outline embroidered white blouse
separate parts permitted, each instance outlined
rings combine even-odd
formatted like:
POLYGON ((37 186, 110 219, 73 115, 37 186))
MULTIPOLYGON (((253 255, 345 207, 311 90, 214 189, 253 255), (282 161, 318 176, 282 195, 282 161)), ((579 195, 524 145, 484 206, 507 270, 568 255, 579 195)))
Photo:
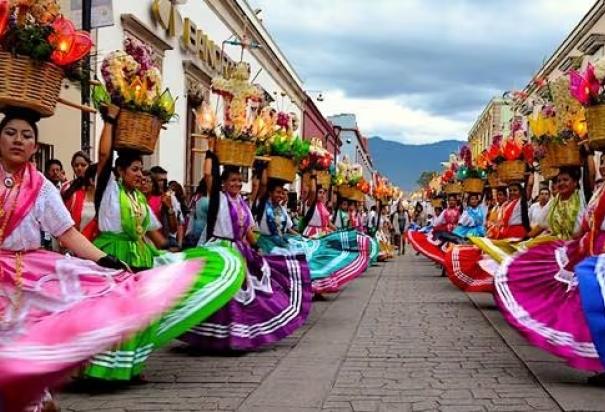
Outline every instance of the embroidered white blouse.
MULTIPOLYGON (((102 232, 122 233, 123 231, 121 220, 121 214, 119 192, 119 187, 112 173, 103 194, 99 209, 98 218, 99 230, 102 232)), ((148 204, 147 207, 147 213, 150 217, 150 224, 148 228, 145 228, 146 231, 153 231, 161 228, 162 226, 148 204)))
POLYGON ((41 231, 47 232, 56 238, 63 234, 75 224, 64 204, 58 189, 49 181, 44 178, 43 184, 32 208, 22 221, 4 241, 1 246, 2 250, 13 251, 26 251, 39 249, 41 246, 41 231))
MULTIPOLYGON (((219 201, 219 208, 215 224, 213 235, 219 238, 234 239, 234 233, 227 196, 221 191, 219 201)), ((198 243, 201 247, 206 241, 207 235, 207 225, 198 243)), ((251 224, 254 224, 254 219, 249 207, 245 207, 245 213, 248 214, 251 224)))
MULTIPOLYGON (((259 227, 260 233, 264 235, 271 235, 271 231, 269 228, 267 221, 267 214, 265 209, 265 213, 263 213, 259 227)), ((293 223, 289 215, 288 215, 286 207, 280 205, 281 211, 282 219, 286 219, 286 224, 284 233, 293 228, 293 223)), ((278 208, 274 206, 274 210, 278 208)))

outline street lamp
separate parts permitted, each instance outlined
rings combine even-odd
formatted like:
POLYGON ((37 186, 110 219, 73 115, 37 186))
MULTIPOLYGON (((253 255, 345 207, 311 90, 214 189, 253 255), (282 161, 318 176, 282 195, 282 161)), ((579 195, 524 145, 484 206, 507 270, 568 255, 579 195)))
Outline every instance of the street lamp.
POLYGON ((317 94, 316 100, 319 102, 323 102, 324 100, 323 91, 319 90, 306 90, 305 92, 308 94, 312 93, 317 94))

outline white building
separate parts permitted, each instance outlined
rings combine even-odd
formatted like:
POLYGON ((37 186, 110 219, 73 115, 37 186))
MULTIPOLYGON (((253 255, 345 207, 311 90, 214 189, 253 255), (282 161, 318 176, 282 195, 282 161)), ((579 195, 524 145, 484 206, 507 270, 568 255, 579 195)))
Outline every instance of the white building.
POLYGON ((351 162, 360 164, 363 169, 363 174, 365 179, 370 182, 372 181, 374 170, 373 164, 369 152, 368 139, 363 136, 359 130, 355 114, 341 114, 328 117, 328 119, 340 132, 339 136, 342 143, 340 150, 340 161, 345 155, 351 162))
MULTIPOLYGON (((123 48, 123 40, 127 37, 134 37, 150 45, 154 52, 154 58, 161 68, 165 87, 169 88, 173 96, 178 97, 176 110, 180 117, 169 124, 161 134, 156 153, 145 161, 147 166, 157 164, 168 170, 170 178, 184 183, 189 187, 195 186, 201 177, 203 153, 205 146, 201 139, 194 136, 193 104, 202 97, 216 107, 218 97, 210 95, 210 83, 212 78, 242 58, 250 65, 251 78, 277 103, 278 109, 296 113, 302 121, 304 98, 302 82, 280 49, 245 0, 112 0, 104 0, 113 15, 113 25, 93 30, 97 52, 97 74, 101 78, 99 70, 103 57, 112 51, 123 48), (260 47, 243 51, 241 47, 222 43, 226 41, 241 39, 245 36, 260 47), (221 59, 223 44, 225 56, 221 59)), ((73 111, 62 110, 44 126, 41 142, 54 146, 55 157, 59 157, 65 164, 73 152, 80 150, 80 113, 73 111)), ((100 135, 102 123, 98 117, 93 123, 91 140, 95 142, 100 135)), ((71 86, 71 100, 79 98, 78 86, 71 86)), ((92 153, 94 158, 95 147, 93 143, 92 153)))

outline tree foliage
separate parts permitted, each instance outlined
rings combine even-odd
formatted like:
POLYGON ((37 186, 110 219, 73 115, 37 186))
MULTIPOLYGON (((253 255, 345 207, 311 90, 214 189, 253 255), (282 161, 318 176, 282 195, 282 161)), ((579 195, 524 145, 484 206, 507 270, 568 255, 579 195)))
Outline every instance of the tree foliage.
POLYGON ((437 173, 438 172, 432 171, 423 171, 418 178, 416 182, 420 187, 424 187, 428 185, 428 184, 437 173))

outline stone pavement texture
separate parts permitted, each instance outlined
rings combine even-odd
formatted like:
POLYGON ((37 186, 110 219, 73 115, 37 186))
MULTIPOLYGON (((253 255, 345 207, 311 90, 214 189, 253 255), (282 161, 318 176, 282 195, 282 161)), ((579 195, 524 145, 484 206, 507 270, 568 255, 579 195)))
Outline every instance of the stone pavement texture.
MULTIPOLYGON (((515 333, 502 323, 494 329, 493 321, 464 294, 453 287, 447 279, 439 276, 440 271, 422 257, 406 256, 372 269, 339 295, 314 305, 311 317, 306 326, 279 344, 258 352, 236 355, 191 354, 179 343, 153 355, 146 372, 147 384, 106 391, 85 392, 69 389, 58 398, 64 411, 204 411, 208 410, 285 412, 310 411, 499 411, 562 410, 557 398, 527 367, 515 347, 502 337, 502 332, 515 333)), ((582 410, 605 410, 605 403, 590 397, 582 405, 582 410)), ((584 397, 583 385, 567 387, 573 397, 584 397)))

